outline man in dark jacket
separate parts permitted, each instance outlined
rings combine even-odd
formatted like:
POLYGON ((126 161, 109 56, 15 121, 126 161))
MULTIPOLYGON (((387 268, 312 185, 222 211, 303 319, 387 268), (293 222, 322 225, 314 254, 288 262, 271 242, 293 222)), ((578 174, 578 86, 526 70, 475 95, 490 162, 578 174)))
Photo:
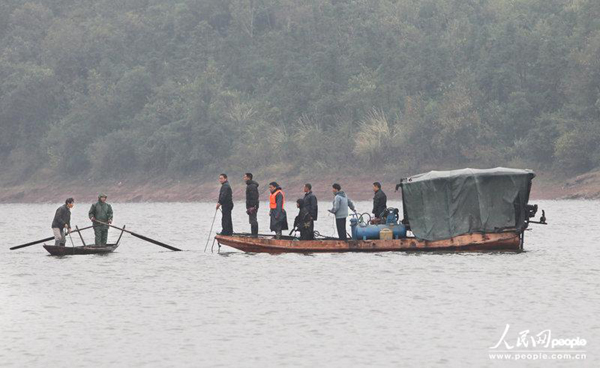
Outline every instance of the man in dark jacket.
POLYGON ((233 229, 231 213, 234 206, 233 201, 232 189, 227 179, 227 175, 223 173, 219 175, 219 180, 222 186, 221 187, 218 202, 216 206, 216 209, 222 208, 222 230, 220 235, 228 235, 228 236, 233 234, 233 229))
POLYGON ((70 210, 74 205, 74 198, 69 198, 65 200, 65 204, 61 206, 56 210, 54 218, 51 226, 52 228, 55 239, 55 246, 65 246, 66 241, 64 229, 67 228, 67 235, 71 229, 70 224, 70 220, 71 214, 70 210))
POLYGON ((107 224, 111 224, 113 220, 113 212, 112 208, 110 204, 106 203, 107 197, 105 194, 100 194, 98 197, 98 201, 92 205, 88 213, 89 218, 93 222, 93 226, 95 234, 95 246, 105 246, 107 243, 107 238, 108 234, 109 226, 96 221, 100 221, 107 224))
POLYGON ((259 184, 253 180, 253 173, 246 173, 244 176, 244 180, 247 185, 246 190, 246 211, 249 217, 249 222, 251 226, 251 232, 252 236, 257 237, 258 235, 258 229, 257 212, 259 205, 259 195, 258 188, 259 184))
POLYGON ((314 221, 316 221, 318 217, 318 202, 317 197, 313 194, 312 190, 312 186, 309 182, 304 185, 304 190, 305 194, 304 199, 304 205, 307 209, 308 213, 312 216, 312 220, 310 223, 312 227, 310 230, 311 234, 311 238, 313 238, 312 234, 314 234, 314 221))
POLYGON ((378 182, 374 182, 373 185, 374 196, 373 199, 373 208, 372 212, 374 215, 374 217, 378 219, 387 207, 387 198, 385 193, 381 189, 381 184, 378 182))
POLYGON ((294 229, 299 230, 301 235, 300 240, 314 240, 314 233, 313 231, 314 225, 312 217, 309 212, 304 199, 297 199, 297 208, 299 209, 299 213, 295 219, 294 224, 294 229))
POLYGON ((270 214, 270 230, 275 232, 276 236, 276 239, 280 239, 283 230, 288 230, 287 216, 286 212, 284 208, 285 199, 285 195, 280 186, 275 182, 271 182, 269 185, 269 189, 271 193, 269 202, 270 214))
POLYGON ((318 201, 315 195, 313 194, 312 189, 312 184, 308 183, 304 185, 304 193, 305 191, 304 200, 304 204, 306 207, 309 213, 312 217, 314 221, 316 221, 318 216, 318 201))

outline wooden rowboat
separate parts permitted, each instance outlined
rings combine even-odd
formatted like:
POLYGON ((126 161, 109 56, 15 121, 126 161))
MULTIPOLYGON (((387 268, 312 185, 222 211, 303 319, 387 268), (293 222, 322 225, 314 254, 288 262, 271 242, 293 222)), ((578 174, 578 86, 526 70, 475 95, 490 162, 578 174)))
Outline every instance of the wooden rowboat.
POLYGON ((118 243, 114 244, 108 244, 105 246, 82 246, 72 247, 64 246, 44 245, 43 247, 53 256, 77 255, 100 254, 105 254, 113 252, 119 245, 118 243))
POLYGON ((461 235, 448 239, 433 241, 422 240, 412 237, 390 240, 349 240, 345 241, 336 239, 316 240, 300 240, 289 237, 282 239, 276 239, 272 237, 262 236, 256 238, 246 235, 238 235, 230 236, 216 235, 216 241, 221 245, 226 245, 246 252, 265 253, 286 253, 290 252, 301 253, 332 252, 373 252, 396 251, 502 251, 518 252, 522 250, 520 232, 514 231, 507 231, 499 233, 478 233, 461 235))
POLYGON ((75 247, 48 245, 44 244, 43 247, 53 256, 78 255, 101 254, 106 254, 111 253, 118 248, 121 239, 125 230, 125 225, 123 227, 116 243, 112 244, 107 244, 103 246, 87 245, 85 243, 78 228, 77 227, 77 232, 79 233, 83 246, 79 246, 75 247))

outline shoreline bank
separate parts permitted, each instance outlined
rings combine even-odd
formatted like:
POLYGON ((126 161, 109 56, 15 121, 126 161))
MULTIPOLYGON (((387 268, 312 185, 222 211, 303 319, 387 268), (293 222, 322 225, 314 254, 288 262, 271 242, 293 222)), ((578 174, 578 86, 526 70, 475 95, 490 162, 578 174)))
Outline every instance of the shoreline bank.
MULTIPOLYGON (((150 181, 138 179, 105 181, 100 183, 89 180, 68 182, 52 181, 0 187, 0 203, 58 203, 69 197, 74 197, 78 201, 95 201, 99 192, 107 192, 111 202, 216 202, 220 186, 217 179, 209 181, 189 178, 180 180, 163 178, 150 181)), ((286 192, 289 201, 302 195, 302 187, 305 182, 310 182, 316 195, 328 199, 331 195, 331 184, 337 182, 341 184, 344 191, 355 200, 372 200, 372 182, 380 181, 389 198, 400 198, 400 193, 393 193, 398 179, 364 174, 360 176, 345 177, 341 176, 318 176, 307 178, 276 179, 286 192)), ((531 199, 600 199, 600 171, 587 173, 570 179, 560 180, 547 173, 538 173, 534 180, 531 195, 531 199)), ((245 199, 245 185, 240 178, 230 178, 235 200, 245 199)), ((268 182, 274 180, 257 177, 257 181, 261 184, 259 188, 262 199, 266 198, 268 190, 268 182)))

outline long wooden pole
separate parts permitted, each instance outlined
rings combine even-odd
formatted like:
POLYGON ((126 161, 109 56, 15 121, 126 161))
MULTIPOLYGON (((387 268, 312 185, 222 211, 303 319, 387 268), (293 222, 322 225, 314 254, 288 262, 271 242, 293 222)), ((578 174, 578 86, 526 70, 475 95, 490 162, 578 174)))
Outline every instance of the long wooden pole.
MULTIPOLYGON (((54 239, 54 236, 47 238, 32 242, 10 248, 10 250, 14 250, 30 246, 44 242, 54 239)), ((84 228, 73 231, 70 232, 77 232, 91 228, 93 226, 89 226, 84 228)))
POLYGON ((210 237, 212 233, 213 228, 215 220, 217 215, 218 209, 216 209, 215 212, 209 232, 209 233, 206 244, 205 245, 204 252, 206 252, 206 251, 210 237))
POLYGON ((95 220, 92 221, 108 226, 115 228, 128 233, 136 237, 149 242, 174 251, 180 251, 182 250, 172 246, 171 246, 161 242, 133 232, 118 227, 101 221, 95 220))

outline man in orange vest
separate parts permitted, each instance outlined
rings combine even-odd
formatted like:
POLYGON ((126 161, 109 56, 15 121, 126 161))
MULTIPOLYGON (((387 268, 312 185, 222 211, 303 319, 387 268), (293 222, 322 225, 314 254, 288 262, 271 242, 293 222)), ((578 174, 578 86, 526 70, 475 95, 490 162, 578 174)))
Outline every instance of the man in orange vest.
POLYGON ((270 198, 270 230, 275 232, 276 236, 276 239, 280 239, 283 230, 288 230, 287 216, 284 208, 285 200, 285 195, 280 186, 275 182, 271 182, 269 185, 269 189, 271 193, 270 198))

